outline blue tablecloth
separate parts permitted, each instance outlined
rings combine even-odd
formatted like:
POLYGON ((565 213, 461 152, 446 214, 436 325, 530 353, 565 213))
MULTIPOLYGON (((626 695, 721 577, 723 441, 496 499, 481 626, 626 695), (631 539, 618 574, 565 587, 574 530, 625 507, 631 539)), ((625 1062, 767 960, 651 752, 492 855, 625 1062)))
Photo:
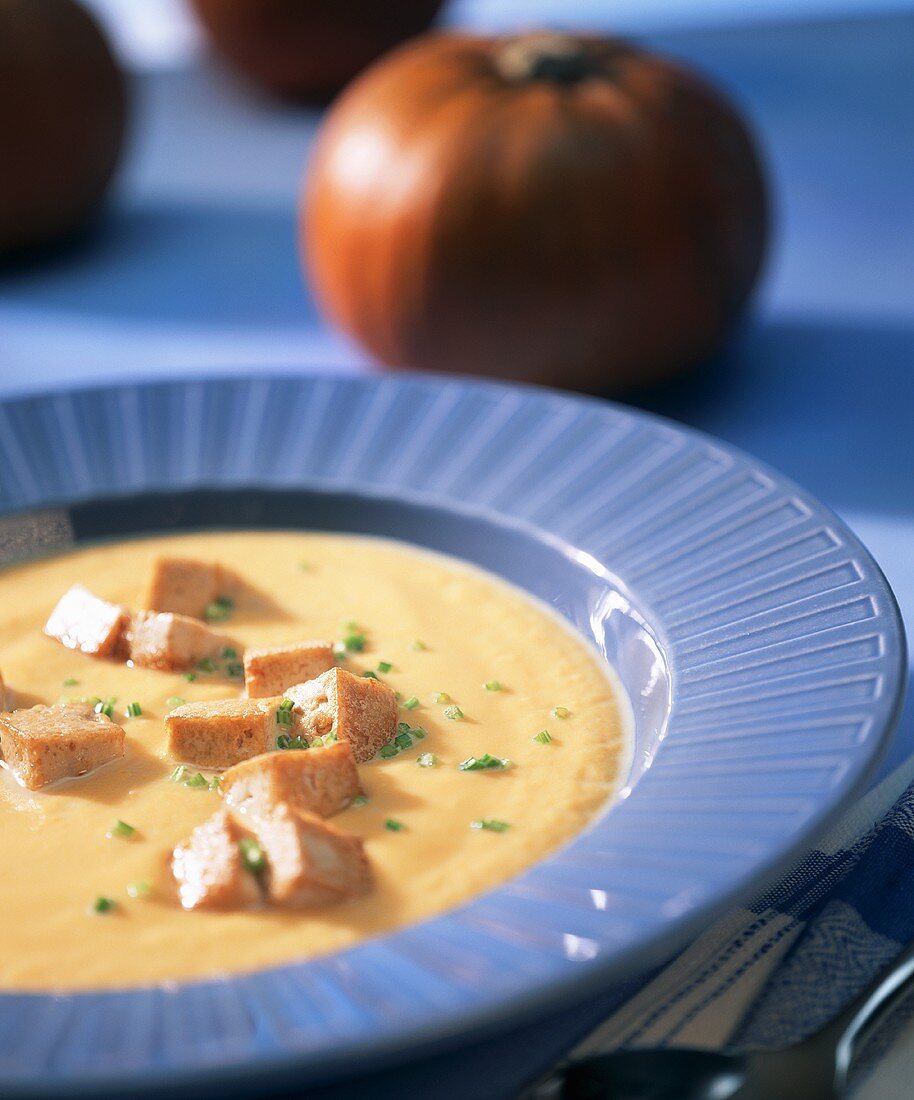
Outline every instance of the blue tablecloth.
MULTIPOLYGON (((868 543, 894 586, 908 624, 914 623, 914 274, 914 78, 914 15, 708 28, 646 35, 647 43, 692 62, 727 87, 755 124, 770 168, 777 209, 776 239, 755 313, 721 359, 687 382, 637 395, 638 403, 714 433, 773 464, 833 506, 868 543)), ((365 358, 322 324, 302 284, 294 244, 294 201, 318 116, 268 103, 204 62, 137 75, 132 143, 114 204, 94 238, 50 262, 0 274, 0 395, 105 379, 197 373, 371 369, 365 358)), ((522 1031, 373 1080, 372 1096, 476 1096, 479 1079, 488 1081, 487 1095, 505 1095, 600 1019, 606 1004, 594 1002, 522 1031)), ((914 751, 914 716, 909 705, 883 774, 914 751)), ((871 1096, 908 1095, 902 1070, 871 1096)))

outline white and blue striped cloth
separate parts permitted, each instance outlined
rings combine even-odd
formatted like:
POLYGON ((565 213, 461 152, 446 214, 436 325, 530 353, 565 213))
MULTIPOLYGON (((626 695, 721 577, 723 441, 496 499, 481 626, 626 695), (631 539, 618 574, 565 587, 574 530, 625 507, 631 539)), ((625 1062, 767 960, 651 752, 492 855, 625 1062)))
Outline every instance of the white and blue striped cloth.
MULTIPOLYGON (((827 1022, 914 937, 914 762, 911 758, 869 792, 814 849, 801 858, 778 884, 720 921, 663 970, 573 1052, 575 1057, 621 1047, 680 1046, 740 1050, 777 1049, 795 1043, 827 1022)), ((914 1010, 914 998, 909 998, 873 1036, 859 1055, 851 1082, 865 1087, 867 1072, 885 1053, 914 1010)))

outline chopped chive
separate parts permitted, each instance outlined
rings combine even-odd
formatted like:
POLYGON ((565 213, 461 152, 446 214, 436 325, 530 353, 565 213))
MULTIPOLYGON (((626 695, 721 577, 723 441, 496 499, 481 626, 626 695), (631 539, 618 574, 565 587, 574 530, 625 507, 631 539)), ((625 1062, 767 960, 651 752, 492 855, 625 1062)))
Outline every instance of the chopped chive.
POLYGON ((368 796, 361 794, 353 798, 350 804, 353 807, 360 807, 365 805, 369 802, 368 796))
POLYGON ((126 891, 129 897, 133 898, 137 898, 149 896, 152 891, 151 885, 145 881, 138 881, 127 884, 126 891))
POLYGON ((110 838, 118 837, 126 839, 133 837, 136 833, 136 828, 122 820, 118 819, 106 835, 110 838))
POLYGON ((184 785, 190 788, 196 788, 198 789, 209 788, 209 782, 202 773, 198 772, 184 780, 184 785))
POLYGON ((415 651, 426 651, 429 649, 428 645, 421 640, 417 638, 412 644, 412 649, 415 651))
POLYGON ((413 695, 404 702, 402 703, 403 709, 412 710, 420 705, 420 701, 417 696, 413 695))
POLYGON ((100 914, 108 912, 116 908, 117 902, 112 898, 104 896, 98 896, 95 900, 92 906, 93 911, 100 914))
POLYGON ((190 682, 194 682, 197 678, 197 674, 195 672, 189 671, 184 673, 183 672, 183 677, 186 681, 190 682))
POLYGON ((408 723, 404 721, 399 721, 397 727, 398 733, 409 733, 412 727, 408 723))
POLYGON ((109 702, 99 702, 94 706, 95 713, 106 716, 110 719, 113 718, 114 709, 112 704, 109 702))
POLYGON ((379 756, 384 759, 388 759, 398 755, 400 750, 395 744, 388 744, 383 746, 382 746, 378 753, 379 756))
POLYGON ((166 705, 171 709, 175 709, 185 704, 186 701, 183 697, 173 696, 166 699, 166 705))
POLYGON ((233 660, 238 658, 238 654, 235 648, 226 646, 221 651, 221 658, 224 660, 233 660))
POLYGON ((212 660, 208 658, 204 658, 199 661, 196 666, 199 671, 210 674, 216 672, 216 666, 212 660))
POLYGON ((445 692, 437 692, 434 697, 434 702, 438 704, 447 704, 451 702, 451 696, 445 692))
POLYGON ((253 837, 244 837, 237 841, 243 868, 253 875, 259 875, 266 867, 266 856, 258 843, 253 837))
POLYGON ((331 732, 322 736, 315 738, 313 744, 318 746, 327 747, 338 742, 338 737, 336 731, 331 731, 331 732))
POLYGON ((552 716, 558 719, 568 719, 571 715, 570 710, 563 706, 558 706, 552 709, 552 716))
POLYGON ((222 776, 217 774, 211 777, 209 781, 208 786, 211 791, 219 791, 221 787, 222 776))
POLYGON ((374 671, 370 670, 366 670, 361 673, 363 678, 367 678, 377 680, 379 679, 377 675, 374 671))
POLYGON ((512 763, 510 759, 504 758, 497 758, 486 752, 478 757, 470 757, 458 764, 458 770, 462 771, 493 770, 504 770, 510 767, 512 763))
POLYGON ((411 733, 414 738, 419 740, 424 739, 427 735, 427 731, 423 727, 419 726, 411 729, 411 733))
POLYGON ((133 702, 127 705, 126 712, 127 716, 131 718, 142 716, 142 705, 138 702, 133 702))
POLYGON ((281 701, 279 705, 279 711, 291 711, 294 706, 294 700, 284 697, 281 701))
POLYGON ((290 709, 286 709, 280 706, 276 713, 276 720, 278 725, 291 727, 293 725, 294 717, 290 709))
POLYGON ((511 827, 507 822, 495 819, 479 819, 471 822, 470 827, 474 829, 498 832, 505 832, 511 827))
POLYGON ((79 682, 77 678, 70 676, 63 680, 63 686, 69 687, 78 685, 79 682))
POLYGON ((497 680, 490 680, 485 683, 484 687, 487 691, 494 692, 500 692, 502 689, 501 683, 497 680))
POLYGON ((408 733, 400 733, 395 736, 394 742, 399 748, 404 750, 410 748, 412 745, 412 736, 408 733))
POLYGON ((394 693, 396 701, 398 702, 402 699, 402 695, 399 691, 395 691, 394 693))
POLYGON ((532 740, 538 744, 545 745, 553 741, 552 737, 546 728, 535 735, 532 740))
POLYGON ((182 764, 177 766, 170 774, 169 779, 175 782, 183 782, 185 776, 188 770, 186 766, 182 764))
POLYGON ((464 718, 464 715, 459 706, 453 705, 445 708, 443 712, 444 717, 449 720, 460 720, 464 718))
POLYGON ((93 707, 102 702, 101 698, 97 696, 84 696, 79 699, 81 703, 93 706, 93 707))
POLYGON ((354 632, 346 634, 342 640, 345 651, 360 652, 365 649, 367 642, 365 634, 361 632, 354 632))
POLYGON ((228 677, 235 679, 242 679, 244 674, 243 664, 234 662, 226 665, 225 670, 228 677))
POLYGON ((405 830, 406 826, 402 823, 392 818, 387 818, 385 821, 385 827, 387 830, 396 832, 405 830))
POLYGON ((204 613, 204 618, 209 622, 222 622, 229 618, 234 608, 234 602, 227 597, 218 597, 206 606, 204 613))
POLYGON ((277 738, 276 745, 278 749, 283 751, 293 749, 305 750, 310 748, 310 744, 302 736, 291 737, 286 734, 280 734, 277 738))
POLYGON ((297 564, 298 569, 302 571, 307 572, 311 571, 313 567, 311 563, 304 560, 300 560, 297 564))
POLYGON ((354 620, 348 620, 342 623, 342 630, 348 633, 355 633, 360 632, 361 628, 359 623, 354 620))
POLYGON ((377 667, 377 671, 382 674, 386 674, 390 672, 393 668, 392 662, 384 661, 379 661, 377 667))
POLYGON ((420 767, 427 768, 433 767, 440 762, 435 754, 428 752, 420 754, 417 758, 417 763, 420 767))

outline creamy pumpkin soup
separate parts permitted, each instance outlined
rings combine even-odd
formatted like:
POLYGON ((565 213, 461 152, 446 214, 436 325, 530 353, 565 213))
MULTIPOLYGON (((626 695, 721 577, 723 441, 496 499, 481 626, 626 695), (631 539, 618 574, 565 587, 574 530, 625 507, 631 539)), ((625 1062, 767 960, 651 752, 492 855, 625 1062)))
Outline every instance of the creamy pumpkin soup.
POLYGON ((104 543, 0 573, 0 659, 8 711, 0 717, 0 902, 4 933, 0 987, 19 990, 119 987, 245 971, 332 951, 441 912, 503 882, 571 838, 600 810, 625 777, 629 748, 627 704, 599 657, 547 610, 510 585, 457 561, 389 541, 338 535, 268 532, 219 532, 104 543))

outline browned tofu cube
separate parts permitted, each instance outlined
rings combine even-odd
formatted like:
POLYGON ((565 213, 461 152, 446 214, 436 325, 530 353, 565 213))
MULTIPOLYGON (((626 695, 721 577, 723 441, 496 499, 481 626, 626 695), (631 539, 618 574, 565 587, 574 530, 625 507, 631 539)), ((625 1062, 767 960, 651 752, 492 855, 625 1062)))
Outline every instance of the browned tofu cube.
POLYGON ((222 769, 274 749, 278 730, 277 711, 281 698, 266 700, 233 699, 185 704, 167 714, 165 720, 168 750, 176 760, 205 768, 222 769))
POLYGON ((0 715, 0 754, 7 767, 26 788, 36 789, 63 778, 80 776, 124 755, 125 734, 121 727, 86 704, 60 704, 52 706, 41 705, 0 715))
POLYGON ((225 647, 235 647, 233 640, 210 629, 201 621, 182 615, 140 610, 130 618, 126 633, 129 658, 135 665, 164 670, 183 670, 193 666, 203 659, 218 657, 225 647))
POLYGON ((157 558, 153 563, 141 601, 142 608, 162 612, 169 612, 203 619, 207 607, 219 598, 227 596, 234 585, 234 577, 219 564, 171 556, 157 558))
POLYGON ((286 688, 313 679, 335 666, 332 642, 311 641, 269 648, 247 649, 244 655, 244 674, 247 695, 252 698, 281 695, 286 688))
POLYGON ((171 861, 172 872, 177 883, 180 902, 184 909, 238 909, 256 906, 261 902, 262 892, 257 875, 246 868, 239 844, 251 835, 236 816, 225 810, 221 810, 203 824, 194 829, 187 841, 175 847, 171 861))
POLYGON ((341 668, 333 668, 315 679, 286 689, 285 696, 293 701, 298 732, 309 741, 331 733, 339 740, 348 743, 356 762, 361 763, 370 760, 381 747, 393 739, 397 726, 397 703, 395 694, 388 686, 375 679, 357 676, 341 668))
POLYGON ((348 745, 342 741, 326 747, 316 747, 309 750, 291 750, 271 752, 243 762, 227 770, 222 776, 221 789, 227 803, 242 812, 254 816, 268 814, 284 803, 295 809, 325 817, 331 816, 348 806, 352 799, 361 793, 357 770, 348 745))
POLYGON ((371 872, 361 839, 344 834, 317 816, 297 811, 286 805, 280 805, 271 815, 253 820, 255 835, 266 857, 266 868, 263 881, 269 901, 280 906, 305 907, 337 902, 365 894, 371 887, 371 872))
POLYGON ((61 598, 53 610, 44 628, 45 633, 61 642, 64 646, 98 657, 111 657, 116 655, 122 641, 129 614, 126 608, 108 602, 94 595, 81 585, 73 585, 61 598))

